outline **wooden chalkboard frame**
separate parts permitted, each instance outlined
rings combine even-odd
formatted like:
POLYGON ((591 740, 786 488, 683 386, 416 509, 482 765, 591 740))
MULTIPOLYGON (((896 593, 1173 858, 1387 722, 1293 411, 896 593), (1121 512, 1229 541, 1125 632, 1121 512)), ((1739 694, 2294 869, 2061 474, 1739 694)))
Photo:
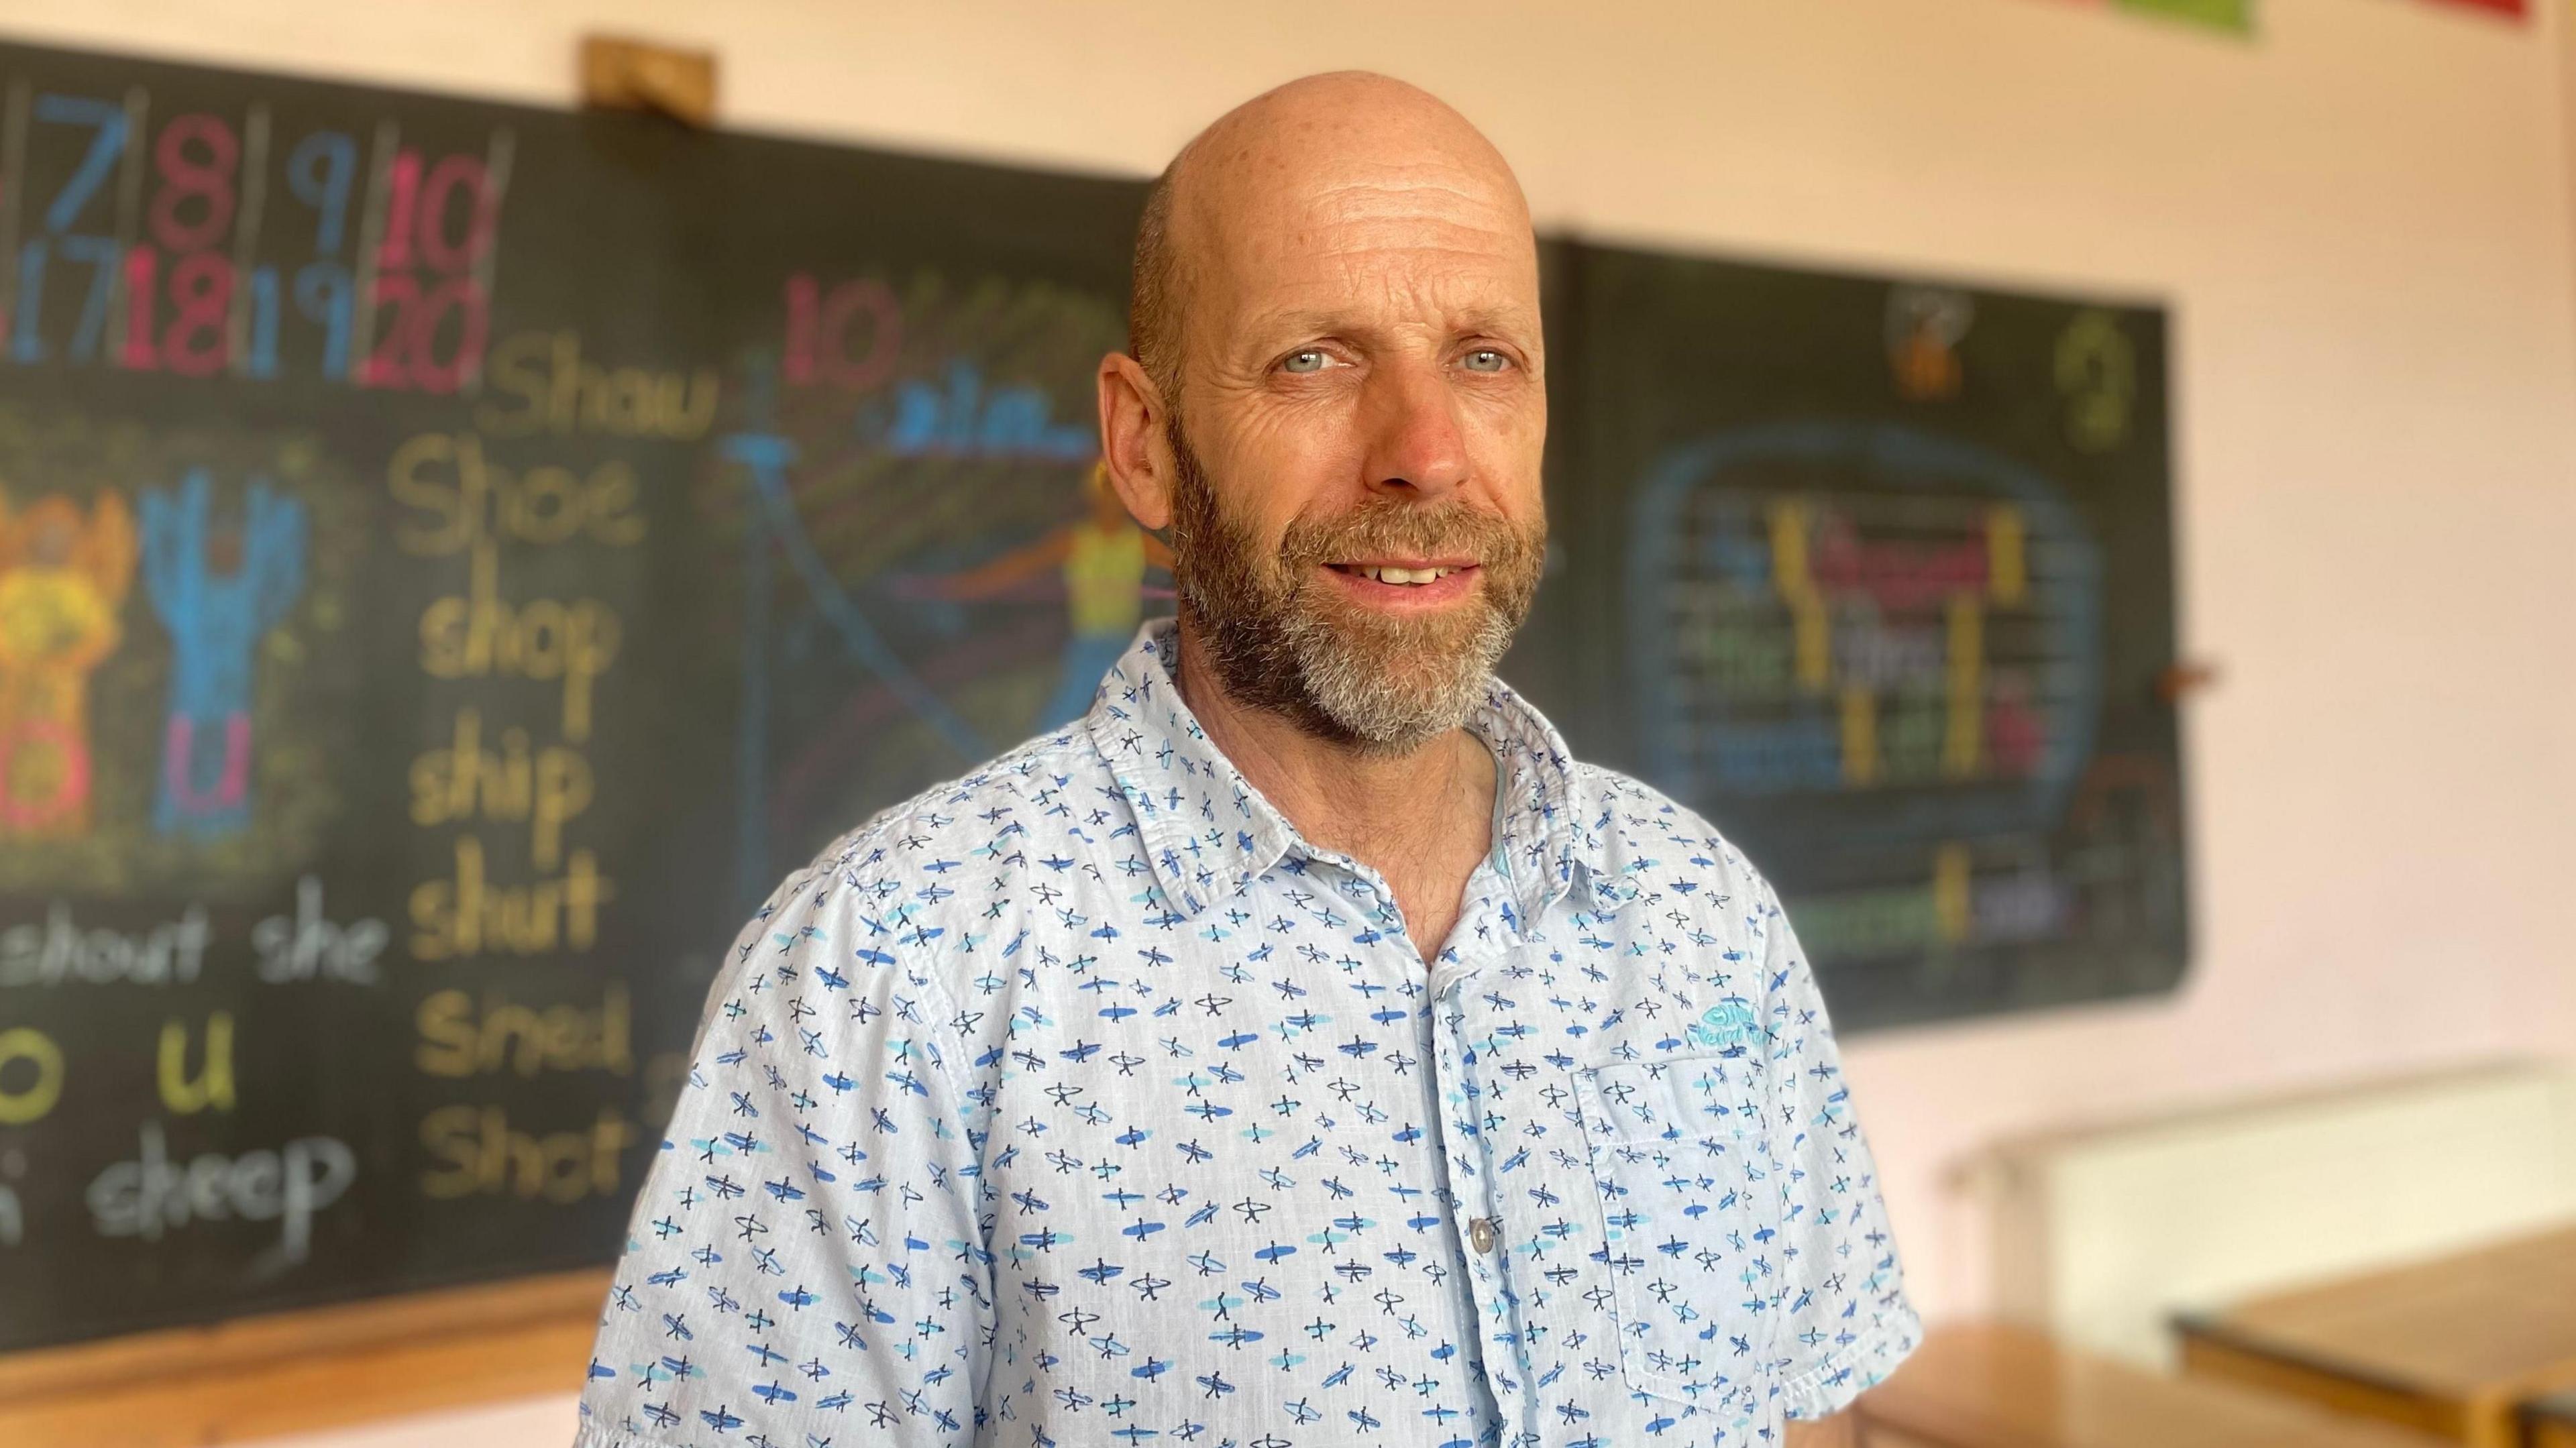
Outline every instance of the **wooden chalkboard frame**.
POLYGON ((578 1391, 610 1278, 604 1270, 582 1270, 234 1319, 210 1326, 161 1330, 0 1356, 0 1443, 117 1443, 130 1448, 180 1448, 311 1431, 398 1415, 453 1409, 521 1397, 578 1391))

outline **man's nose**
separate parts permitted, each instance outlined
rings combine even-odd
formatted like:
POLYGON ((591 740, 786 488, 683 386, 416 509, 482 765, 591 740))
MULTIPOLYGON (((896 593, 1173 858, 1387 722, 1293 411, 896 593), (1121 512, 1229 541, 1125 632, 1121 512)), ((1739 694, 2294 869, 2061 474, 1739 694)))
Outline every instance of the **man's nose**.
POLYGON ((1369 443, 1363 471, 1370 490, 1408 490, 1427 500, 1456 491, 1469 477, 1468 454, 1455 398, 1439 365, 1407 359, 1375 368, 1367 385, 1363 405, 1369 443))

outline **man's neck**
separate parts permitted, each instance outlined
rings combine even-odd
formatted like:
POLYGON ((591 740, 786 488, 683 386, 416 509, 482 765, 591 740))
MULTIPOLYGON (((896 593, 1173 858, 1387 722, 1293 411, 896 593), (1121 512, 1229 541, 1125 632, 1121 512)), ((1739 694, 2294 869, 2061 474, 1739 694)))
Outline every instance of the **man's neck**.
POLYGON ((1455 874, 1458 885, 1490 846, 1490 820, 1497 784, 1495 759, 1484 743, 1464 727, 1451 729, 1404 755, 1369 754, 1317 737, 1276 713, 1240 704, 1221 687, 1186 621, 1179 632, 1177 681, 1182 697, 1212 742, 1257 790, 1316 847, 1341 851, 1377 868, 1402 895, 1412 883, 1447 890, 1451 882, 1426 876, 1455 874), (1463 859, 1465 868, 1444 868, 1463 859))

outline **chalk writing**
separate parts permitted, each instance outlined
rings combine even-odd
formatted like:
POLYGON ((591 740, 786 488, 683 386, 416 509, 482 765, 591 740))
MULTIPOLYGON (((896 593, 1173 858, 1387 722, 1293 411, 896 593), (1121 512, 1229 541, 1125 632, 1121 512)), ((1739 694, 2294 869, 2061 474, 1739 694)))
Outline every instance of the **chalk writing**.
POLYGON ((191 904, 176 918, 137 932, 78 925, 68 901, 52 901, 43 924, 19 923, 0 930, 0 988, 75 982, 101 985, 119 982, 149 985, 187 984, 201 977, 210 928, 203 906, 191 904))
POLYGON ((411 772, 413 823, 426 827, 475 818, 530 822, 530 861, 542 870, 560 864, 564 827, 589 807, 594 794, 591 767, 580 750, 561 744, 532 750, 528 731, 516 727, 501 729, 498 750, 484 745, 480 711, 469 707, 457 710, 451 744, 416 757, 411 772))
POLYGON ((614 885, 601 874, 595 853, 586 848, 572 850, 563 874, 514 885, 495 884, 488 877, 483 842, 469 835, 455 839, 453 875, 419 884, 410 895, 410 917, 415 928, 409 948, 421 960, 468 958, 490 950, 525 956, 588 950, 596 943, 601 908, 615 898, 614 885))
POLYGON ((620 1191, 622 1153, 639 1140, 636 1127, 620 1113, 603 1108, 590 1127, 540 1135, 512 1128, 502 1107, 461 1105, 435 1109, 421 1121, 420 1138, 427 1149, 446 1164, 421 1176, 421 1192, 435 1200, 487 1194, 564 1204, 590 1197, 615 1197, 620 1191))
POLYGON ((462 1077, 508 1070, 527 1078, 548 1071, 598 1070, 623 1077, 634 1073, 630 1000, 623 984, 611 984, 595 1010, 558 1003, 541 1009, 513 1002, 503 992, 487 992, 480 1001, 462 989, 435 991, 423 1000, 415 1016, 420 1043, 413 1058, 419 1070, 433 1076, 462 1077))
MULTIPOLYGON (((1795 424, 1714 437, 1671 451, 1645 478, 1632 525, 1633 642, 1652 776, 1719 809, 1767 797, 1816 820, 1805 879, 1782 887, 1802 941, 1820 960, 1843 962, 2063 939, 2072 906, 2064 859, 2037 835, 2061 815, 2089 749, 2099 702, 2098 556, 2051 486, 1994 455, 1904 429, 1862 424, 1795 424)), ((1912 297, 1891 313, 1890 358, 1923 402, 1949 397, 1940 298, 1912 297)))
POLYGON ((464 959, 488 952, 524 956, 588 950, 597 942, 600 912, 616 895, 594 849, 567 847, 567 829, 592 806, 596 778, 584 748, 594 733, 596 688, 620 655, 624 632, 616 609, 600 598, 509 598, 502 579, 503 549, 630 548, 645 536, 634 473, 622 464, 604 464, 584 478, 561 466, 533 466, 514 472, 489 460, 479 435, 430 433, 403 442, 388 465, 387 490, 410 511, 395 533, 404 552, 430 559, 464 557, 465 590, 434 598, 420 613, 418 667, 441 682, 512 678, 553 685, 552 738, 508 718, 510 700, 497 696, 453 710, 441 742, 415 755, 409 766, 410 818, 419 829, 466 826, 447 845, 452 866, 444 877, 418 882, 409 895, 410 953, 421 961, 464 959), (486 840, 473 827, 491 823, 525 825, 530 878, 495 879, 486 840))
POLYGON ((151 95, 139 86, 116 98, 44 91, 29 98, 14 86, 0 189, 15 201, 35 168, 59 179, 39 200, 33 236, 0 235, 0 318, 6 318, 6 358, 21 364, 107 362, 130 371, 261 380, 278 376, 286 304, 311 326, 316 374, 365 386, 453 392, 473 384, 482 364, 501 210, 514 144, 509 130, 494 130, 482 152, 431 153, 401 144, 397 127, 381 127, 362 187, 358 141, 348 132, 319 128, 272 148, 269 106, 253 101, 238 118, 199 110, 172 115, 151 134, 151 95), (265 226, 273 171, 287 198, 310 214, 310 229, 265 226), (270 261, 271 242, 291 255, 270 261))
POLYGON ((1099 445, 1095 424, 1088 420, 1060 423, 1051 420, 1051 405, 1044 389, 1027 385, 987 388, 979 366, 959 358, 950 362, 943 387, 909 379, 896 386, 896 412, 880 443, 895 456, 932 455, 1026 457, 1081 463, 1096 455, 1099 445))
POLYGON ((616 459, 600 463, 584 478, 561 466, 536 466, 518 472, 487 461, 481 439, 473 434, 428 433, 413 437, 397 448, 390 465, 388 486, 394 497, 413 511, 396 529, 397 544, 407 553, 426 557, 453 554, 490 539, 545 545, 581 538, 614 546, 629 546, 643 539, 647 521, 637 509, 637 481, 631 467, 616 459))
POLYGON ((196 1223, 232 1219, 280 1222, 276 1255, 285 1265, 303 1262, 309 1255, 314 1217, 341 1199, 358 1175, 358 1156, 344 1143, 328 1136, 300 1137, 280 1147, 234 1154, 200 1153, 181 1165, 170 1157, 162 1124, 149 1120, 141 1125, 138 1157, 110 1165, 89 1183, 86 1198, 98 1235, 155 1240, 196 1223))
POLYGON ((1988 614, 2028 605, 2026 521, 2014 503, 1913 497, 1884 503, 1846 494, 1828 497, 1742 495, 1704 500, 1694 516, 1727 533, 1694 544, 1724 562, 1717 575, 1679 582, 1667 593, 1675 661, 1690 667, 1698 706, 1723 721, 1689 729, 1712 777, 1728 790, 1761 793, 1891 787, 2026 777, 2047 758, 2052 710, 2034 707, 2031 661, 1991 658, 1988 614), (1930 756, 1920 750, 1927 690, 1938 691, 1939 745, 1930 756))
POLYGON ((31 1027, 16 1027, 0 1032, 0 1125, 26 1125, 45 1118, 61 1096, 66 1066, 59 1046, 47 1035, 31 1027))
POLYGON ((24 1208, 13 1181, 24 1172, 24 1155, 13 1149, 0 1155, 0 1175, 12 1178, 11 1182, 0 1182, 0 1247, 17 1247, 24 1242, 26 1229, 24 1208))
POLYGON ((194 1080, 190 1080, 186 1064, 190 1031, 184 1020, 172 1019, 163 1024, 158 1043, 156 1080, 162 1105, 175 1115, 190 1115, 210 1108, 230 1112, 235 1104, 233 1064, 233 1020, 228 1012, 214 1012, 205 1024, 202 1069, 194 1080))
POLYGON ((542 598, 513 603, 501 597, 497 544, 488 539, 473 545, 468 592, 439 598, 423 612, 420 622, 420 667, 435 678, 451 680, 497 676, 561 683, 560 720, 564 738, 578 742, 590 737, 595 683, 617 658, 622 636, 618 616, 605 602, 588 597, 569 600, 542 598))
POLYGON ((892 374, 900 354, 902 335, 901 305, 883 282, 872 277, 841 281, 826 294, 813 274, 800 273, 787 277, 785 337, 780 370, 784 382, 797 386, 824 383, 855 393, 879 386, 892 374))
POLYGON ((2054 379, 2066 402, 2065 425, 2068 439, 2081 450, 2098 453, 2116 449, 2128 440, 2138 385, 2135 349, 2116 318, 2098 309, 2079 312, 2059 337, 2054 358, 2054 379))
POLYGON ((272 983, 325 979, 359 985, 375 985, 382 979, 377 962, 390 936, 389 927, 380 919, 365 916, 344 926, 328 917, 325 909, 323 880, 308 874, 297 881, 295 913, 268 916, 253 926, 250 939, 258 958, 256 972, 261 981, 272 983))
POLYGON ((516 396, 515 409, 496 399, 484 402, 476 412, 477 427, 494 437, 512 438, 544 431, 563 436, 577 431, 689 441, 704 436, 714 419, 721 388, 715 369, 659 373, 629 366, 610 369, 585 361, 577 332, 516 334, 493 349, 489 379, 495 391, 516 396))

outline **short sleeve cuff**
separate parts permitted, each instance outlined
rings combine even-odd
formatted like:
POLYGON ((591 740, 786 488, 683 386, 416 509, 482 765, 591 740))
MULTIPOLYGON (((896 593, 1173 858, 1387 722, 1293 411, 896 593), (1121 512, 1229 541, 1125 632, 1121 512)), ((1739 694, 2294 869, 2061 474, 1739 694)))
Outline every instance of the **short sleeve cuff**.
POLYGON ((1786 1417, 1799 1420, 1821 1419, 1845 1408, 1863 1392, 1885 1380, 1922 1341, 1921 1319, 1909 1303, 1900 1300, 1893 1311, 1883 1314, 1870 1333, 1841 1348, 1816 1365, 1785 1383, 1778 1391, 1786 1417))
POLYGON ((662 1440, 643 1436, 635 1433, 616 1431, 599 1424, 586 1422, 578 1429, 572 1448, 671 1448, 662 1440))

